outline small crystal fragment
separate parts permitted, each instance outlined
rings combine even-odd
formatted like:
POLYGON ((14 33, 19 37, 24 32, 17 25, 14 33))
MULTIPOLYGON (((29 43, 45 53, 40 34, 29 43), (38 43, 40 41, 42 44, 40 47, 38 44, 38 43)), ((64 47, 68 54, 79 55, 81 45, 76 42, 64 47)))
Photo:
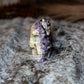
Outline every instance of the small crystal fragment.
POLYGON ((38 61, 41 61, 42 62, 46 60, 46 57, 45 59, 47 52, 48 54, 48 51, 51 47, 51 42, 50 31, 50 27, 51 29, 50 23, 48 19, 43 18, 43 19, 40 20, 33 24, 32 28, 31 26, 31 31, 30 40, 29 44, 32 49, 32 53, 34 58, 38 61))

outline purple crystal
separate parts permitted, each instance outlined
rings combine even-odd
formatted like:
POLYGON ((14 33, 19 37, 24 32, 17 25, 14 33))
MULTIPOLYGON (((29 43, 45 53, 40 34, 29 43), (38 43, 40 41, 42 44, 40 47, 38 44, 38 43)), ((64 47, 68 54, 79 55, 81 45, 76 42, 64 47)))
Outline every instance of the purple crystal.
POLYGON ((43 58, 42 59, 41 57, 40 62, 43 62, 47 60, 45 57, 43 58))
POLYGON ((35 29, 39 29, 39 30, 43 27, 39 24, 41 23, 39 22, 35 24, 35 29))
POLYGON ((44 40, 46 35, 43 33, 44 34, 40 34, 41 39, 43 39, 44 40))
POLYGON ((44 57, 48 51, 50 47, 48 46, 51 45, 50 38, 50 36, 47 36, 46 33, 45 29, 43 27, 40 22, 41 21, 37 22, 35 25, 35 29, 39 32, 40 41, 41 43, 40 44, 42 52, 43 57, 42 55, 43 58, 41 58, 42 63, 45 59, 46 60, 46 58, 44 58, 44 57))

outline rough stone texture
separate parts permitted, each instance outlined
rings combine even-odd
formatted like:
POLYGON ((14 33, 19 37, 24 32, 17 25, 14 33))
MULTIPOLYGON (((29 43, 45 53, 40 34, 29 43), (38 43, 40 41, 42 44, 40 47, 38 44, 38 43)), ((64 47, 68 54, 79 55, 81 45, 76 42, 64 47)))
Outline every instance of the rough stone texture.
POLYGON ((53 46, 54 46, 51 53, 50 52, 48 53, 52 56, 48 58, 46 62, 40 63, 36 61, 32 58, 31 50, 29 46, 30 29, 31 25, 37 20, 30 18, 14 18, 16 19, 6 20, 0 20, 0 59, 0 84, 84 84, 84 46, 84 25, 79 23, 78 24, 62 21, 51 21, 52 23, 52 34, 53 46))

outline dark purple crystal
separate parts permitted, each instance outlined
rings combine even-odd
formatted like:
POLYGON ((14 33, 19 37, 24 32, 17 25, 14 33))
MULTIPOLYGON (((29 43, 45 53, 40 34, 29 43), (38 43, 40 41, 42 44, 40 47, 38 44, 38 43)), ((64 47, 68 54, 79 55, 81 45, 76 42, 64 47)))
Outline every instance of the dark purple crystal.
POLYGON ((42 59, 41 57, 40 62, 43 62, 47 60, 45 57, 43 58, 42 59))
POLYGON ((41 43, 40 44, 42 52, 42 57, 44 58, 41 58, 41 61, 45 61, 47 59, 45 58, 44 57, 48 51, 50 47, 49 47, 51 44, 50 40, 50 36, 47 36, 45 29, 43 27, 40 22, 38 22, 35 24, 35 28, 39 33, 40 41, 41 43))

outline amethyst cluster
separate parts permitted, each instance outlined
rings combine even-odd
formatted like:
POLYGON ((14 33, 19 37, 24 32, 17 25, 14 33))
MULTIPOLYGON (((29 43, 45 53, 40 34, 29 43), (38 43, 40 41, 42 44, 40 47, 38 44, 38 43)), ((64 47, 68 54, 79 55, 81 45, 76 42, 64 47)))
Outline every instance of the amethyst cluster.
MULTIPOLYGON (((47 30, 46 29, 48 28, 44 28, 40 21, 35 24, 35 29, 39 32, 40 44, 42 52, 42 56, 41 61, 45 61, 46 59, 46 57, 45 57, 48 52, 48 51, 51 47, 51 45, 50 34, 48 35, 46 34, 47 30)), ((47 22, 45 22, 46 24, 47 25, 47 22)), ((47 27, 48 26, 46 26, 46 27, 47 27)))

